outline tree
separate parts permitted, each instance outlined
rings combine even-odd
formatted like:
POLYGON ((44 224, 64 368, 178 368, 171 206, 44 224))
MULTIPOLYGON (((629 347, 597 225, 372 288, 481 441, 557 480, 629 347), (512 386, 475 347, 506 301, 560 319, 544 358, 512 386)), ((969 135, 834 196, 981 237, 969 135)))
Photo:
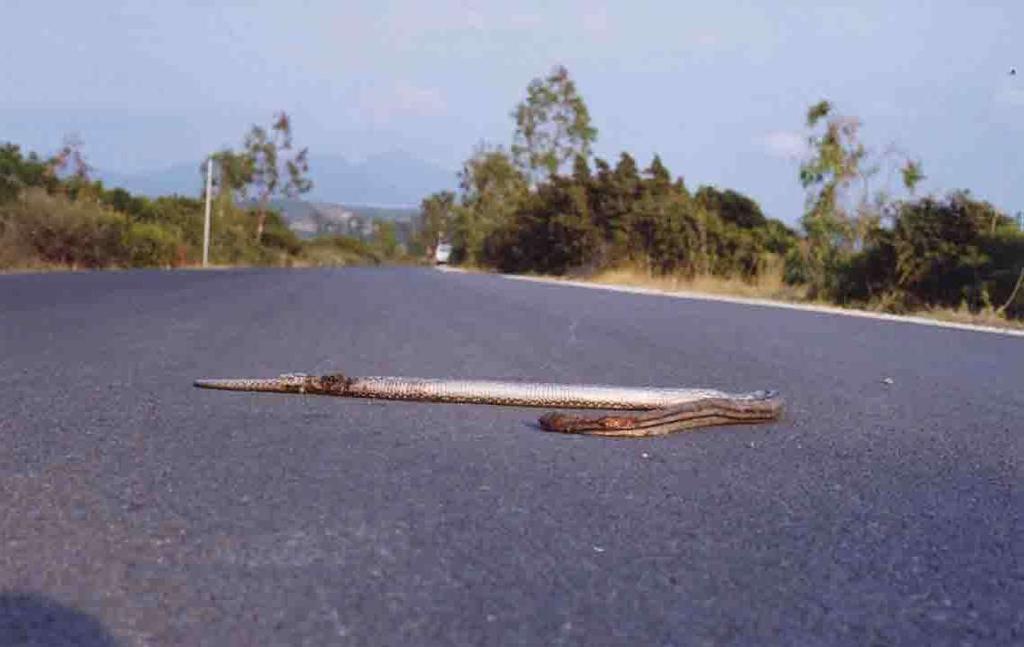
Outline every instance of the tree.
POLYGON ((807 192, 807 209, 801 221, 806 233, 806 240, 801 250, 789 255, 787 273, 791 280, 798 277, 808 283, 812 297, 821 294, 831 294, 835 287, 834 280, 841 262, 854 250, 857 230, 854 224, 847 193, 854 181, 863 176, 862 163, 868 151, 859 140, 860 121, 854 118, 834 114, 834 106, 825 99, 810 107, 805 122, 811 131, 807 139, 812 155, 800 165, 799 175, 801 184, 807 192))
POLYGON ((64 190, 71 199, 97 199, 102 192, 102 186, 98 182, 94 184, 91 180, 91 176, 93 169, 86 159, 84 152, 84 144, 79 136, 75 134, 65 135, 61 149, 49 160, 49 174, 56 178, 60 179, 64 190))
POLYGON ((66 177, 74 184, 85 184, 89 182, 92 168, 86 160, 84 152, 84 144, 79 136, 72 134, 65 137, 61 148, 51 161, 51 165, 54 170, 55 174, 66 177))
POLYGON ((895 283, 909 302, 915 305, 925 303, 955 306, 964 301, 973 308, 989 305, 992 287, 986 280, 992 262, 988 251, 997 227, 1011 229, 1013 222, 989 203, 972 199, 967 192, 956 192, 943 201, 926 198, 915 203, 902 205, 895 226, 892 239, 895 261, 895 283))
POLYGON ((420 242, 421 249, 426 251, 432 257, 437 245, 444 238, 450 235, 450 230, 455 204, 455 194, 450 191, 440 191, 432 194, 422 200, 420 210, 417 236, 420 242))
POLYGON ((623 152, 613 170, 605 160, 598 159, 595 163, 597 170, 593 191, 593 219, 604 240, 603 250, 601 254, 602 264, 611 265, 626 258, 628 254, 630 219, 634 204, 639 199, 641 191, 641 180, 635 160, 627 153, 623 152))
POLYGON ((385 220, 378 220, 374 225, 373 246, 380 254, 384 259, 392 259, 397 257, 400 251, 400 244, 398 240, 395 224, 393 222, 385 220))
MULTIPOLYGON (((312 182, 308 177, 308 148, 296 150, 293 146, 291 120, 285 112, 278 112, 269 129, 254 124, 245 136, 241 152, 226 148, 212 155, 216 170, 214 184, 220 199, 233 202, 253 199, 257 202, 255 212, 257 217, 256 240, 261 242, 269 211, 269 201, 275 197, 294 198, 312 189, 312 182)), ((199 169, 205 178, 205 162, 199 169)))
POLYGON ((257 203, 257 241, 261 240, 271 197, 277 196, 293 198, 312 189, 312 182, 308 177, 308 148, 293 152, 291 120, 284 111, 276 115, 270 130, 254 125, 245 138, 244 148, 251 164, 251 176, 250 181, 257 203))
POLYGON ((588 189, 582 167, 578 164, 574 178, 556 177, 538 187, 535 206, 531 215, 533 230, 522 242, 532 251, 533 267, 541 271, 561 274, 572 268, 588 267, 594 261, 600 242, 600 233, 594 225, 590 205, 588 189))
POLYGON ((516 130, 512 151, 513 156, 521 170, 534 184, 545 177, 551 177, 557 174, 561 168, 577 156, 588 157, 598 132, 591 124, 588 110, 565 66, 556 66, 547 77, 535 79, 527 86, 527 98, 514 109, 513 116, 516 122, 516 130))
POLYGON ((573 182, 587 190, 589 192, 593 187, 593 178, 587 158, 582 155, 576 155, 573 161, 573 169, 572 176, 573 182))
POLYGON ((712 186, 702 186, 696 193, 695 198, 701 206, 711 212, 715 213, 724 221, 745 229, 749 229, 767 226, 768 222, 757 202, 742 194, 730 189, 720 191, 712 186))
POLYGON ((461 194, 461 205, 457 210, 452 234, 453 254, 457 260, 475 263, 483 261, 485 240, 498 229, 508 224, 528 193, 527 180, 503 149, 481 146, 470 160, 466 162, 459 174, 461 194))
POLYGON ((670 191, 672 182, 670 173, 661 160, 659 155, 655 155, 649 167, 645 171, 647 178, 647 186, 649 191, 658 194, 665 194, 670 191))
POLYGON ((1024 237, 1009 218, 987 202, 973 199, 967 191, 958 191, 941 200, 930 197, 895 204, 892 227, 875 229, 864 248, 840 268, 838 299, 844 301, 877 301, 889 308, 898 310, 937 306, 956 308, 964 306, 972 310, 999 306, 996 311, 1011 314, 1018 294, 1024 254, 1024 237))
MULTIPOLYGON (((874 237, 878 237, 884 215, 894 215, 901 207, 885 191, 879 191, 872 195, 869 189, 869 180, 879 169, 882 156, 871 155, 859 139, 860 121, 852 117, 836 115, 832 103, 823 100, 808 109, 807 126, 811 131, 807 141, 813 154, 800 166, 800 182, 807 192, 807 210, 801 221, 807 236, 800 249, 792 251, 787 259, 787 275, 790 280, 798 279, 808 283, 812 297, 821 294, 834 297, 842 267, 874 237), (856 193, 851 189, 859 182, 863 189, 856 193)), ((907 157, 900 170, 904 187, 911 196, 924 176, 920 163, 907 157)), ((890 147, 889 155, 905 156, 894 147, 890 147)))
MULTIPOLYGON (((692 200, 681 181, 673 183, 669 171, 662 162, 659 156, 655 155, 651 163, 644 171, 640 186, 640 196, 632 204, 627 220, 631 242, 630 253, 644 262, 649 272, 668 273, 679 270, 692 274, 696 268, 695 252, 699 246, 699 228, 692 200)), ((628 168, 629 161, 624 160, 628 168)))
POLYGON ((23 189, 30 187, 44 187, 48 191, 54 190, 58 182, 56 176, 51 172, 50 165, 32 151, 25 157, 18 146, 12 143, 0 144, 0 203, 15 199, 23 189))
MULTIPOLYGON (((210 156, 213 163, 212 188, 218 221, 225 213, 234 213, 237 205, 246 203, 249 198, 249 191, 252 174, 252 166, 250 158, 246 154, 233 151, 229 148, 224 148, 210 156)), ((204 186, 206 181, 207 165, 204 161, 198 169, 204 186)), ((261 243, 262 231, 257 241, 261 243)))
MULTIPOLYGON (((238 153, 229 148, 225 148, 212 155, 214 170, 212 181, 213 188, 217 196, 226 199, 231 203, 244 201, 248 199, 249 186, 253 176, 252 159, 244 153, 238 153)), ((208 166, 204 162, 200 167, 200 173, 204 181, 208 166)))
POLYGON ((921 161, 907 159, 901 168, 901 176, 903 184, 906 190, 913 196, 917 185, 927 177, 923 173, 921 161))

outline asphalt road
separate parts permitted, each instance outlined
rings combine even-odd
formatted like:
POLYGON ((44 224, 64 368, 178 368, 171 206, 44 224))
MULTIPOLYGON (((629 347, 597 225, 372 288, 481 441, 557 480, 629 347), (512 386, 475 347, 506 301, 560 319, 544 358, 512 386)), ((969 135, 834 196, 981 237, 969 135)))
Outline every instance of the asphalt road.
POLYGON ((84 645, 350 645, 1021 644, 1024 640, 1024 428, 1024 342, 1019 338, 760 307, 623 294, 421 269, 85 273, 0 276, 0 644, 51 644, 72 635, 84 645), (648 441, 581 438, 541 432, 532 410, 200 391, 190 385, 196 377, 270 376, 294 371, 718 387, 735 390, 778 387, 788 400, 786 419, 778 424, 693 431, 648 441))

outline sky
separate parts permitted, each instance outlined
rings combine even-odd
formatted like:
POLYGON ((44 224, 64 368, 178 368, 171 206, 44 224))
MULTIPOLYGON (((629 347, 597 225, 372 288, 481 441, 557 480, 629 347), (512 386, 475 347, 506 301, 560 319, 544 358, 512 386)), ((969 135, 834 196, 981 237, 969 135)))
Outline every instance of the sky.
MULTIPOLYGON (((239 143, 250 123, 269 123, 275 110, 292 114, 296 141, 316 154, 360 158, 400 150, 453 171, 482 143, 509 145, 515 127, 510 114, 529 82, 559 64, 568 67, 599 131, 595 154, 613 160, 625 149, 645 167, 655 153, 693 190, 703 183, 739 190, 758 200, 768 215, 795 223, 806 200, 796 174, 804 153, 806 107, 823 98, 832 101, 841 113, 860 118, 864 142, 877 151, 897 151, 921 160, 927 178, 920 190, 938 195, 962 187, 1014 214, 1024 205, 1024 3, 934 2, 651 2, 434 2, 220 1, 0 0, 0 138, 43 153, 54 152, 69 133, 79 136, 92 166, 120 173, 136 173, 203 159, 210 150, 239 143)), ((875 188, 898 187, 898 177, 884 168, 872 181, 875 188)))

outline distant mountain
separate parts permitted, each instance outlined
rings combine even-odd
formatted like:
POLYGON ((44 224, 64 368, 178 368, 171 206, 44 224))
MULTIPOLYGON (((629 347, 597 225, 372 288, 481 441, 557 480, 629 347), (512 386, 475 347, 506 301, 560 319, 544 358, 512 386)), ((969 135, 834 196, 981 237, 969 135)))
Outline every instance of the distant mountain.
POLYGON ((422 199, 433 192, 453 188, 457 181, 455 172, 400 152, 392 152, 369 157, 356 165, 338 156, 310 156, 310 174, 314 182, 314 187, 310 195, 314 199, 340 203, 385 206, 418 206, 422 199))
MULTIPOLYGON (((453 188, 456 183, 456 173, 402 152, 390 152, 372 156, 355 164, 340 156, 320 155, 310 156, 310 174, 315 186, 307 198, 316 201, 384 207, 417 206, 424 197, 436 191, 453 188)), ((202 192, 202 180, 198 162, 177 164, 147 173, 125 174, 99 171, 96 176, 109 186, 120 186, 133 192, 151 196, 174 194, 196 195, 202 192)))
POLYGON ((94 174, 99 179, 108 187, 120 187, 135 193, 153 197, 176 194, 192 196, 201 195, 203 188, 203 179, 200 173, 200 163, 193 164, 185 163, 178 164, 161 169, 143 173, 129 174, 96 170, 94 174))
POLYGON ((322 235, 342 235, 351 236, 366 240, 374 235, 376 221, 390 221, 395 224, 400 241, 407 242, 411 235, 415 218, 419 212, 419 208, 384 207, 353 205, 344 205, 326 202, 309 202, 302 200, 283 199, 271 201, 270 206, 281 213, 290 228, 300 236, 306 238, 322 235))

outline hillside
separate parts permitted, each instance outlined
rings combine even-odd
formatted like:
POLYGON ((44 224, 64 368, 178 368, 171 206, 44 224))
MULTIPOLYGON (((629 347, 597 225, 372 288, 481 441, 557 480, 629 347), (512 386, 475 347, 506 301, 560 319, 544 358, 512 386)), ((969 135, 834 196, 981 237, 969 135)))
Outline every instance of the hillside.
MULTIPOLYGON (((418 205, 423 196, 439 190, 453 188, 456 182, 456 174, 452 171, 400 151, 371 156, 359 162, 352 162, 341 156, 323 155, 310 155, 310 175, 315 185, 308 197, 309 201, 374 206, 370 208, 407 207, 418 205)), ((99 170, 96 174, 107 186, 124 188, 132 192, 152 197, 174 194, 193 196, 202 192, 202 181, 199 162, 184 162, 161 169, 134 174, 119 173, 99 170)))
POLYGON ((327 202, 314 202, 299 200, 283 200, 271 200, 271 207, 280 213, 290 229, 303 238, 309 238, 325 235, 343 235, 365 240, 372 238, 376 221, 389 221, 395 223, 396 231, 400 242, 407 243, 411 235, 414 219, 419 213, 419 209, 411 208, 364 206, 358 205, 345 205, 327 202))

